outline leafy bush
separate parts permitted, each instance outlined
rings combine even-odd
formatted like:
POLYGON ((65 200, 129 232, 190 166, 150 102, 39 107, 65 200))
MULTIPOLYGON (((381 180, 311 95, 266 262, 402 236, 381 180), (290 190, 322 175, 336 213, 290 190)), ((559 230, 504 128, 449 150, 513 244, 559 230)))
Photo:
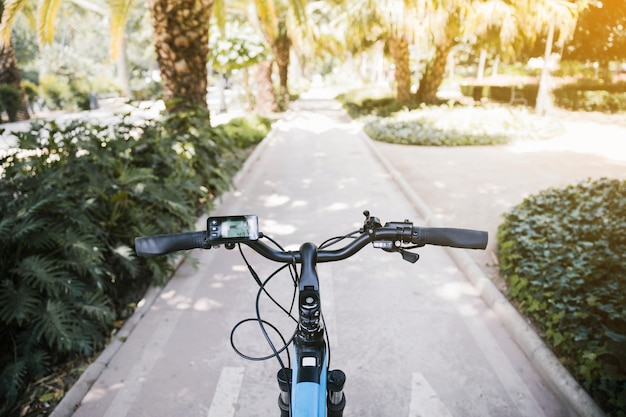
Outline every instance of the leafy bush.
POLYGON ((364 123, 364 131, 373 139, 393 143, 427 146, 457 146, 505 144, 514 140, 543 139, 556 135, 560 130, 560 126, 551 120, 530 114, 524 108, 492 107, 461 107, 439 106, 423 106, 416 110, 399 112, 387 118, 368 117, 364 123))
POLYGON ((626 417, 626 288, 626 181, 603 179, 585 182, 562 189, 549 189, 528 198, 509 212, 498 232, 500 269, 509 286, 508 295, 518 303, 519 307, 537 326, 545 339, 566 366, 605 411, 614 416, 626 417))
POLYGON ((268 133, 271 127, 271 120, 268 118, 256 115, 248 115, 248 116, 231 119, 229 123, 218 126, 216 129, 223 131, 225 135, 233 139, 238 147, 243 149, 253 145, 262 140, 268 133))
POLYGON ((40 90, 46 106, 52 110, 57 110, 66 108, 70 108, 72 101, 72 94, 71 89, 68 83, 57 76, 51 75, 47 75, 40 78, 40 90))
POLYGON ((0 115, 4 112, 7 114, 8 120, 12 122, 17 120, 17 114, 23 107, 20 98, 20 90, 11 85, 5 84, 0 84, 0 115))
POLYGON ((626 112, 626 83, 607 84, 600 82, 584 80, 579 82, 570 84, 566 84, 554 90, 555 104, 561 107, 574 110, 597 111, 611 113, 626 112))
POLYGON ((147 82, 143 80, 138 81, 134 78, 131 82, 131 92, 134 99, 139 101, 146 100, 157 100, 163 98, 163 87, 161 82, 155 82, 153 81, 147 82))
POLYGON ((85 79, 76 79, 69 82, 70 89, 72 96, 71 102, 77 109, 82 110, 90 110, 91 106, 91 99, 92 95, 97 94, 89 81, 85 79))
POLYGON ((407 105, 398 102, 393 95, 386 90, 373 91, 366 89, 368 95, 356 91, 345 94, 339 95, 336 99, 342 103, 344 107, 353 118, 357 118, 370 115, 372 116, 387 117, 395 113, 405 109, 413 109, 419 106, 416 103, 407 105))
POLYGON ((40 90, 46 106, 50 109, 55 110, 89 110, 91 104, 90 99, 92 95, 101 92, 110 92, 119 93, 119 89, 112 81, 105 79, 87 79, 83 78, 69 79, 66 77, 52 75, 48 75, 40 78, 40 90))
POLYGON ((126 119, 118 124, 101 126, 78 120, 62 127, 53 122, 34 124, 29 132, 15 133, 20 151, 0 158, 0 325, 0 414, 9 413, 25 386, 37 376, 45 375, 50 367, 76 355, 90 356, 106 343, 113 321, 127 316, 132 310, 128 305, 139 299, 151 283, 164 283, 172 273, 172 265, 165 258, 139 258, 134 255, 133 240, 137 236, 193 229, 198 214, 210 207, 214 198, 228 189, 232 177, 241 164, 241 153, 223 129, 212 129, 205 110, 166 116, 161 122, 147 121, 135 125, 126 119))
POLYGON ((24 91, 24 93, 28 101, 28 103, 32 104, 33 103, 38 99, 39 95, 39 87, 33 82, 29 80, 22 80, 21 85, 24 91))
MULTIPOLYGON (((488 85, 486 80, 484 84, 463 84, 460 88, 463 95, 473 98, 478 101, 484 97, 496 101, 507 103, 511 101, 512 85, 488 85)), ((528 106, 534 106, 536 103, 536 99, 538 92, 538 84, 534 83, 529 84, 518 84, 514 86, 519 95, 525 99, 528 106)))

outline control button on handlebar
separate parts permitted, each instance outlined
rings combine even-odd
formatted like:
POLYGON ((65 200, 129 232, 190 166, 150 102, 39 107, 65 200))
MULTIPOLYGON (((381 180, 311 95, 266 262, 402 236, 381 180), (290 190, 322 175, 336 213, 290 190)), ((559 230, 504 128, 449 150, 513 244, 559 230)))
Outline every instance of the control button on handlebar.
POLYGON ((393 247, 393 242, 389 241, 376 241, 372 242, 374 248, 387 249, 392 249, 393 247))

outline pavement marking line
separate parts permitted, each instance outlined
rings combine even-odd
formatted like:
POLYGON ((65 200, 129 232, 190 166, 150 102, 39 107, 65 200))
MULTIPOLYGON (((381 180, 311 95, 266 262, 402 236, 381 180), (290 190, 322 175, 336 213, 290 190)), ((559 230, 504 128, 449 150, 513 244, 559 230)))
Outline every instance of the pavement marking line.
POLYGON ((208 412, 207 417, 233 417, 237 408, 237 402, 243 381, 244 371, 244 367, 224 367, 221 372, 210 407, 208 412))
POLYGON ((411 398, 409 408, 409 417, 452 417, 452 415, 423 375, 419 373, 413 373, 411 385, 411 398))

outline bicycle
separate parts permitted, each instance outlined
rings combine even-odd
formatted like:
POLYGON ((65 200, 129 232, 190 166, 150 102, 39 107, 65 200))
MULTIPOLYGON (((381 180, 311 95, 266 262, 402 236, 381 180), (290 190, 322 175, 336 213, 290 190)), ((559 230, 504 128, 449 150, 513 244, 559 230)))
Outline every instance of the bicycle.
POLYGON ((388 222, 383 226, 380 219, 365 211, 365 220, 361 228, 345 235, 330 238, 318 246, 309 242, 302 244, 298 251, 286 251, 275 241, 259 231, 258 220, 256 215, 208 217, 207 230, 201 231, 142 237, 137 238, 134 245, 139 256, 157 256, 184 250, 217 248, 222 245, 231 250, 237 247, 259 288, 257 295, 257 320, 272 351, 271 355, 261 358, 250 358, 239 351, 232 340, 237 327, 250 319, 239 322, 231 331, 231 345, 238 354, 247 359, 263 360, 276 357, 280 366, 277 376, 280 392, 278 400, 281 417, 342 417, 346 404, 346 398, 343 392, 346 376, 342 370, 328 370, 330 359, 330 344, 327 339, 316 267, 316 263, 339 261, 349 258, 370 243, 376 248, 389 252, 399 252, 404 260, 415 264, 420 256, 410 250, 429 245, 434 245, 470 249, 485 249, 488 241, 487 232, 467 229, 418 227, 408 220, 401 222, 388 222), (290 340, 285 340, 276 327, 262 319, 259 310, 259 297, 264 293, 278 305, 265 288, 268 282, 280 271, 287 267, 291 272, 294 285, 292 304, 290 309, 278 306, 298 324, 290 340), (240 245, 245 245, 269 260, 284 264, 262 282, 246 258, 240 245), (268 335, 267 326, 279 334, 284 344, 280 347, 276 347, 268 335), (326 249, 346 239, 353 239, 350 243, 337 249, 326 249), (292 317, 296 297, 298 301, 298 318, 292 317), (261 241, 262 237, 268 239, 276 249, 261 241), (287 365, 280 357, 284 351, 287 356, 287 365), (292 344, 293 361, 288 349, 292 344), (301 265, 299 273, 296 267, 297 263, 301 265))

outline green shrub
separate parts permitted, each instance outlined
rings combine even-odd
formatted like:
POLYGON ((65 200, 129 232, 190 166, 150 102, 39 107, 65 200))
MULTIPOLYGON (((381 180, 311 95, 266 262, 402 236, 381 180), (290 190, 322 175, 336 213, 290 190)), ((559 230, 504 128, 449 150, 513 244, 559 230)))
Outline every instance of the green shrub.
POLYGON ((592 80, 584 80, 579 82, 570 84, 566 84, 554 90, 555 103, 557 106, 572 110, 596 111, 610 113, 626 112, 626 82, 612 84, 608 84, 592 80))
POLYGON ((427 146, 460 146, 505 144, 514 140, 543 139, 551 137, 560 132, 561 126, 550 119, 542 118, 529 113, 524 108, 496 107, 461 107, 439 106, 423 106, 417 110, 399 112, 387 118, 370 117, 364 120, 364 131, 373 139, 392 143, 427 146))
POLYGON ((72 107, 74 107, 80 110, 90 110, 91 106, 91 101, 90 99, 93 94, 97 94, 92 85, 88 80, 84 79, 74 79, 69 84, 72 97, 71 98, 72 107))
POLYGON ((370 96, 365 95, 364 93, 352 92, 340 95, 337 98, 352 117, 357 118, 364 116, 370 116, 388 117, 394 113, 407 109, 414 109, 418 107, 418 103, 405 104, 399 103, 392 94, 385 90, 372 91, 366 88, 367 94, 374 94, 370 96))
POLYGON ((25 94, 28 101, 28 103, 33 103, 38 99, 39 95, 39 87, 33 82, 29 80, 22 80, 21 83, 23 89, 25 94))
POLYGON ((17 120, 17 114, 23 107, 20 98, 20 91, 15 87, 11 85, 5 84, 0 84, 0 115, 4 112, 6 113, 9 121, 12 122, 17 120))
POLYGON ((606 412, 614 416, 626 416, 626 311, 626 182, 606 179, 585 182, 562 189, 549 189, 526 199, 508 213, 498 231, 500 270, 509 287, 508 294, 537 326, 545 339, 565 365, 606 412))
POLYGON ((536 103, 536 99, 538 92, 538 84, 521 84, 513 86, 509 85, 489 85, 486 79, 484 84, 467 84, 461 85, 461 92, 468 97, 472 97, 478 101, 484 97, 496 101, 504 103, 508 103, 511 101, 512 87, 514 87, 519 95, 526 100, 526 106, 534 106, 536 103))
POLYGON ((163 98, 163 87, 161 82, 149 81, 142 79, 133 78, 131 81, 131 91, 132 97, 136 100, 140 101, 147 100, 157 100, 163 98))
POLYGON ((0 414, 10 413, 24 387, 38 376, 45 375, 49 368, 76 355, 90 356, 107 342, 113 320, 122 319, 133 311, 129 306, 140 298, 151 283, 164 283, 172 274, 172 265, 163 257, 139 258, 134 255, 133 237, 193 229, 198 215, 211 207, 214 197, 228 190, 232 177, 241 164, 241 153, 223 129, 211 129, 206 109, 165 116, 161 122, 147 121, 131 124, 126 117, 121 123, 103 126, 77 120, 64 127, 53 122, 33 124, 29 132, 15 133, 21 151, 0 158, 0 414))
POLYGON ((60 78, 53 75, 47 75, 40 78, 40 90, 46 106, 52 110, 58 110, 68 108, 71 102, 72 96, 71 89, 68 83, 60 78))
POLYGON ((216 129, 223 131, 225 135, 235 140, 237 147, 244 149, 261 141, 268 133, 271 127, 271 120, 268 118, 255 115, 251 115, 232 119, 229 123, 217 126, 216 129))

